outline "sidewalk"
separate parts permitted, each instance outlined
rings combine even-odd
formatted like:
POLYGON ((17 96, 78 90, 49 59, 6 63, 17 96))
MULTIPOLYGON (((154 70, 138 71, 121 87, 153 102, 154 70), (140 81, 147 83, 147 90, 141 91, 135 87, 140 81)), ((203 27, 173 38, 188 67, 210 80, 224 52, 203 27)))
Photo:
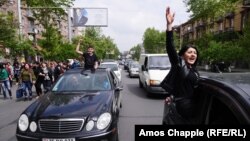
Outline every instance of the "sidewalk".
MULTIPOLYGON (((24 98, 21 98, 17 99, 16 96, 16 92, 18 85, 17 86, 14 80, 13 83, 13 84, 11 88, 12 94, 12 99, 9 98, 9 94, 7 91, 6 95, 7 97, 5 100, 1 89, 0 94, 0 103, 4 102, 2 101, 11 100, 16 100, 14 101, 24 100, 24 98)), ((34 99, 37 95, 35 90, 35 86, 33 84, 32 89, 32 99, 34 99)))
MULTIPOLYGON (((248 69, 236 68, 232 67, 231 69, 231 73, 238 72, 250 72, 250 69, 248 69)), ((211 72, 210 68, 206 69, 206 67, 204 66, 197 66, 197 68, 200 72, 201 71, 211 72)))

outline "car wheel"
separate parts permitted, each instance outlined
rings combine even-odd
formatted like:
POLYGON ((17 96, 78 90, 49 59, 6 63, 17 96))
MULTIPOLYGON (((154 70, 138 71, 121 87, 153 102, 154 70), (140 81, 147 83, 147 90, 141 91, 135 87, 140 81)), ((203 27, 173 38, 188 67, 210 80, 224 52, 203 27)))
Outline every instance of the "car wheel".
POLYGON ((139 80, 139 87, 142 88, 143 88, 143 85, 140 79, 139 80))

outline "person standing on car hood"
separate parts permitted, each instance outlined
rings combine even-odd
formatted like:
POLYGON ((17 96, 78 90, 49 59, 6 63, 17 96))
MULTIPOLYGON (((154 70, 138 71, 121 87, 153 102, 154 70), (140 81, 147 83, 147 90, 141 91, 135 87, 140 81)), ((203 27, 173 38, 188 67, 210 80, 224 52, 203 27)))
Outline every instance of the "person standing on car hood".
POLYGON ((166 39, 167 39, 166 44, 166 48, 171 64, 171 69, 168 75, 166 76, 161 85, 164 89, 168 91, 172 96, 167 97, 165 102, 167 103, 165 104, 170 104, 171 102, 175 102, 177 112, 184 118, 186 119, 190 119, 193 115, 194 108, 194 97, 193 95, 194 89, 197 85, 199 76, 199 74, 196 68, 197 61, 198 55, 198 50, 192 45, 187 45, 183 46, 179 52, 177 53, 174 45, 173 36, 172 24, 174 20, 174 13, 171 13, 169 7, 167 7, 166 10, 166 20, 167 24, 166 39))

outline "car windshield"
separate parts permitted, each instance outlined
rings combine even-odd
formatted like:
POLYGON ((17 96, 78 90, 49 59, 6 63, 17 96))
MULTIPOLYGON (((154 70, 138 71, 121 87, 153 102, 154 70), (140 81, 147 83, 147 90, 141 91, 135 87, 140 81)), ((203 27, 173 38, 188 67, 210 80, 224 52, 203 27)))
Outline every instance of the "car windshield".
POLYGON ((169 69, 171 66, 168 56, 151 56, 149 59, 149 69, 169 69))
POLYGON ((102 90, 110 90, 111 88, 111 86, 108 75, 105 73, 95 73, 87 72, 89 73, 80 74, 82 73, 77 73, 64 75, 57 81, 52 90, 54 92, 77 92, 93 90, 101 91, 102 90))
POLYGON ((113 70, 114 71, 118 71, 118 67, 117 64, 100 64, 100 67, 103 68, 109 68, 113 70))
POLYGON ((133 68, 139 68, 140 64, 139 66, 139 63, 134 63, 130 66, 133 68))

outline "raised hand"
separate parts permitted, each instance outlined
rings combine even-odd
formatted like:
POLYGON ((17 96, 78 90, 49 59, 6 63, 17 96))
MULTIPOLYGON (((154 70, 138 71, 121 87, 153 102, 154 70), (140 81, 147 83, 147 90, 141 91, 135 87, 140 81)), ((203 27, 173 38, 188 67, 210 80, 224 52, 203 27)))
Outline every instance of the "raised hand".
POLYGON ((175 13, 171 13, 170 11, 170 7, 167 7, 166 10, 166 20, 168 25, 171 25, 173 23, 174 19, 175 13))

